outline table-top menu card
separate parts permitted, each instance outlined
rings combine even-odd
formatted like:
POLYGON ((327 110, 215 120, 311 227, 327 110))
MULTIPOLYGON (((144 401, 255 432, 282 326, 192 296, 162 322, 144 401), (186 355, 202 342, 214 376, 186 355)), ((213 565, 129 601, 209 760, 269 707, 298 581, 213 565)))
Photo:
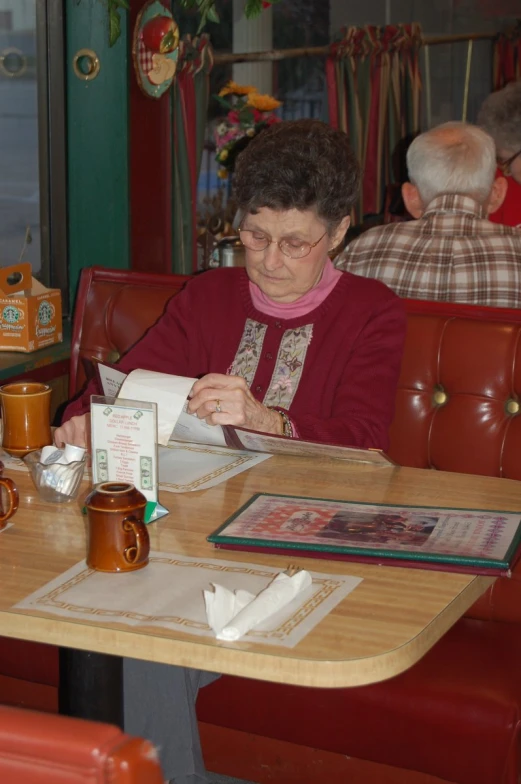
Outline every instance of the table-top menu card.
POLYGON ((94 484, 107 481, 112 481, 133 484, 147 499, 146 522, 157 519, 168 512, 158 504, 157 414, 157 404, 111 397, 91 396, 92 475, 94 484))

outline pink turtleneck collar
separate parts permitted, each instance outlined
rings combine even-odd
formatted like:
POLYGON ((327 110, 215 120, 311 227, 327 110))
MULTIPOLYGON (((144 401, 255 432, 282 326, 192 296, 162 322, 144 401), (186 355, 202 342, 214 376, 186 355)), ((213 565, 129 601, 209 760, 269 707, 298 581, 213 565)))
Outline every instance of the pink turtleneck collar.
POLYGON ((290 303, 276 303, 264 294, 258 286, 251 281, 249 283, 249 291, 254 307, 259 311, 268 315, 284 319, 298 318, 315 309, 324 301, 331 292, 343 273, 335 267, 329 258, 325 265, 320 281, 311 290, 295 301, 290 303))

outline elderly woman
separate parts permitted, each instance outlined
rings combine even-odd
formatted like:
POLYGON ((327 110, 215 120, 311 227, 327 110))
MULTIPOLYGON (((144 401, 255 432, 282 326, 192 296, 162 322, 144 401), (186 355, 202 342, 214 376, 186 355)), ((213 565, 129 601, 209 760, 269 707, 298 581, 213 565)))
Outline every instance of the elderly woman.
POLYGON ((497 153, 498 173, 504 175, 508 182, 507 194, 503 203, 497 211, 489 215, 489 219, 495 222, 513 226, 521 227, 521 80, 509 84, 504 88, 489 95, 483 103, 478 116, 478 123, 494 138, 497 153))
MULTIPOLYGON (((327 254, 343 240, 359 184, 359 171, 345 134, 319 121, 303 120, 275 124, 255 137, 237 161, 234 186, 241 214, 240 236, 245 248, 246 268, 220 269, 195 277, 168 305, 163 316, 118 363, 123 371, 141 368, 198 378, 192 389, 189 410, 211 424, 230 424, 284 436, 363 447, 387 448, 405 331, 405 317, 402 303, 383 283, 336 270, 327 254)), ((166 778, 177 784, 199 784, 208 780, 201 757, 194 706, 198 688, 208 681, 208 674, 182 668, 124 660, 125 730, 148 738, 158 745, 166 778)), ((92 382, 82 397, 70 404, 55 435, 56 443, 86 444, 88 396, 97 390, 92 382)))
MULTIPOLYGON (((359 183, 358 167, 344 133, 314 119, 279 123, 260 133, 239 157, 235 175, 235 194, 243 217, 239 234, 245 247, 246 268, 218 269, 196 277, 169 304, 164 315, 118 363, 123 371, 141 368, 197 378, 188 409, 211 424, 229 424, 299 438, 362 447, 387 448, 404 337, 405 315, 399 299, 381 283, 334 269, 328 255, 343 239, 359 183)), ((64 424, 56 431, 55 441, 86 445, 86 416, 90 394, 98 391, 92 383, 84 395, 66 408, 64 424)))

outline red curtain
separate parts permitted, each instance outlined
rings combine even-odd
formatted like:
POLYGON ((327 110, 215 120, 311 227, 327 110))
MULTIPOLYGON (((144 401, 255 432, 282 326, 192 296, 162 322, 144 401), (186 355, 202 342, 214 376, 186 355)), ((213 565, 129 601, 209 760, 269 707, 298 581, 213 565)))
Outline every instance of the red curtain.
POLYGON ((509 82, 517 80, 521 78, 521 18, 515 26, 508 31, 501 33, 497 38, 494 44, 493 59, 493 74, 494 90, 498 90, 505 86, 509 82))
POLYGON ((196 234, 197 214, 197 184, 201 162, 204 134, 209 96, 209 76, 213 63, 213 53, 209 38, 205 33, 198 37, 192 38, 188 35, 184 36, 180 44, 180 48, 177 72, 173 85, 172 104, 172 164, 173 168, 172 177, 173 186, 172 203, 172 272, 189 275, 197 270, 197 238, 196 234))

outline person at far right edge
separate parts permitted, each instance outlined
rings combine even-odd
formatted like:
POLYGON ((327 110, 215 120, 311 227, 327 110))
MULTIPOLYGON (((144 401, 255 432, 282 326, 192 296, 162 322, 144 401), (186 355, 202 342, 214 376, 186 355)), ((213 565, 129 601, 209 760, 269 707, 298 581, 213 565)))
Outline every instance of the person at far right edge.
POLYGON ((498 170, 497 174, 506 176, 508 186, 504 201, 498 210, 490 214, 491 221, 521 228, 521 80, 510 83, 502 89, 492 93, 484 100, 478 115, 478 124, 493 137, 496 147, 496 151, 498 170))
POLYGON ((336 267, 362 276, 379 279, 403 298, 448 301, 498 307, 521 308, 521 232, 513 227, 492 223, 487 216, 499 208, 505 196, 507 183, 504 177, 496 177, 496 152, 493 139, 482 128, 459 122, 450 122, 438 126, 416 137, 407 151, 407 164, 410 181, 402 185, 404 204, 414 220, 380 226, 371 229, 349 244, 336 260, 336 267))

